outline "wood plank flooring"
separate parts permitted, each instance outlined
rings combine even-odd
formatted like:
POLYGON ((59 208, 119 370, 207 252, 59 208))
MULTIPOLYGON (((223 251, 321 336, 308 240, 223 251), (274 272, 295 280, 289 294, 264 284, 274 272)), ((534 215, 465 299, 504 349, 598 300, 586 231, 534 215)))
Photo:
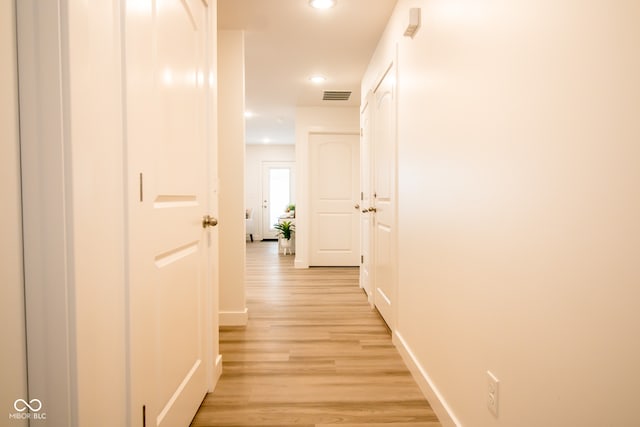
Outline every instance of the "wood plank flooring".
POLYGON ((343 426, 410 426, 435 427, 441 424, 419 390, 392 343, 389 331, 377 312, 371 309, 364 293, 358 286, 358 268, 315 268, 303 270, 293 268, 293 256, 278 255, 275 242, 255 242, 247 245, 247 266, 246 277, 249 324, 241 328, 221 328, 220 341, 223 358, 223 373, 214 392, 207 396, 192 423, 192 427, 235 426, 325 426, 337 424, 343 426))

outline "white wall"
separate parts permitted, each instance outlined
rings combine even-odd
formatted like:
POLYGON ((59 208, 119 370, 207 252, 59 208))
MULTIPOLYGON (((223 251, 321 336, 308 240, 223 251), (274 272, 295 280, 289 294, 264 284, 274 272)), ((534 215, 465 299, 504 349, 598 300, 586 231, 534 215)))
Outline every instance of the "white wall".
POLYGON ((3 304, 0 314, 0 342, 4 343, 0 357, 0 408, 7 410, 2 415, 0 425, 7 423, 16 426, 27 426, 27 420, 9 420, 7 413, 15 413, 13 406, 16 399, 27 399, 26 347, 23 274, 22 265, 22 239, 20 171, 18 116, 17 67, 14 9, 13 2, 0 2, 0 73, 4 78, 0 80, 0 91, 3 95, 0 100, 0 156, 2 175, 0 182, 0 192, 5 202, 0 213, 0 281, 0 300, 3 304))
POLYGON ((468 426, 628 426, 638 424, 637 398, 640 387, 640 244, 640 143, 640 47, 640 3, 627 1, 582 1, 400 0, 388 30, 362 84, 365 94, 396 41, 399 45, 398 105, 399 203, 399 291, 396 342, 413 356, 460 424, 468 426), (487 369, 500 378, 499 415, 496 420, 487 409, 487 369), (422 28, 414 39, 402 37, 410 6, 422 7, 422 28))
POLYGON ((262 168, 263 162, 295 162, 295 145, 246 145, 245 174, 245 205, 247 209, 253 209, 254 240, 258 240, 262 239, 263 214, 267 214, 262 207, 262 168))
POLYGON ((310 186, 309 167, 309 133, 359 133, 359 107, 298 107, 296 111, 296 216, 296 251, 295 268, 309 268, 309 216, 310 202, 308 194, 310 186))
POLYGON ((245 165, 244 88, 244 33, 240 31, 218 31, 218 124, 219 155, 218 159, 219 177, 219 216, 220 272, 219 276, 220 286, 220 325, 245 325, 248 319, 246 307, 244 279, 245 259, 245 222, 244 169, 245 165))

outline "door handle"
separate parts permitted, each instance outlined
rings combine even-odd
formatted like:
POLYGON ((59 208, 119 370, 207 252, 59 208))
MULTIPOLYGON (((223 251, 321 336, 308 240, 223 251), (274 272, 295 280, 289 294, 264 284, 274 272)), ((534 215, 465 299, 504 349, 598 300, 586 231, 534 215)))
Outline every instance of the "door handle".
POLYGON ((358 205, 357 203, 354 207, 354 209, 358 210, 360 207, 359 203, 358 205))
POLYGON ((377 212, 377 208, 373 207, 371 207, 367 210, 370 212, 374 212, 373 213, 377 212))
POLYGON ((203 218, 202 223, 202 227, 205 228, 210 227, 214 227, 218 225, 218 220, 215 218, 209 215, 205 215, 203 218))

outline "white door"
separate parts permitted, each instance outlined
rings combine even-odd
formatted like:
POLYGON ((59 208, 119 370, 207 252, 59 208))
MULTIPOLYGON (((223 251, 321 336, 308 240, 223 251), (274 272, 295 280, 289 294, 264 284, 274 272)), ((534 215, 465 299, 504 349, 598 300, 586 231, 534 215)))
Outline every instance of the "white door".
POLYGON ((0 73, 3 77, 0 81, 0 121, 0 167, 2 171, 0 190, 4 202, 0 214, 0 297, 3 306, 0 312, 0 341, 3 347, 0 357, 0 414, 3 420, 0 425, 21 427, 28 425, 28 420, 17 418, 22 414, 15 409, 14 404, 18 405, 19 410, 24 410, 25 404, 29 399, 27 392, 25 310, 23 277, 21 205, 20 188, 20 167, 18 117, 17 75, 14 2, 5 1, 0 3, 0 73))
POLYGON ((210 227, 203 228, 203 218, 209 214, 209 151, 215 148, 208 139, 209 107, 207 102, 209 81, 207 64, 208 10, 203 0, 157 0, 146 2, 127 2, 125 48, 126 83, 126 137, 128 152, 129 253, 130 293, 129 297, 131 420, 132 426, 188 426, 207 391, 207 373, 209 369, 206 315, 208 300, 208 258, 215 247, 210 246, 210 227))
POLYGON ((309 139, 310 147, 310 218, 310 266, 356 266, 360 265, 359 209, 355 208, 359 199, 359 135, 341 134, 311 134, 309 139))
POLYGON ((392 64, 374 91, 374 134, 373 138, 374 150, 374 176, 373 211, 375 252, 374 257, 374 279, 375 292, 374 299, 375 305, 389 326, 393 331, 394 305, 397 284, 395 274, 395 239, 397 231, 395 224, 395 204, 396 158, 395 99, 394 87, 395 75, 395 68, 392 64))
POLYGON ((277 239, 277 234, 273 226, 278 223, 278 218, 285 214, 288 205, 295 203, 294 194, 295 196, 294 185, 295 181, 294 170, 294 162, 262 162, 262 239, 277 239))
POLYGON ((369 96, 361 113, 360 172, 360 184, 361 191, 360 195, 361 201, 357 205, 360 210, 361 252, 360 281, 360 285, 366 292, 370 303, 373 304, 373 294, 372 290, 373 276, 373 253, 372 249, 373 243, 373 229, 372 212, 368 211, 373 205, 372 198, 373 190, 372 181, 373 161, 371 146, 371 138, 372 126, 371 115, 370 98, 369 96))

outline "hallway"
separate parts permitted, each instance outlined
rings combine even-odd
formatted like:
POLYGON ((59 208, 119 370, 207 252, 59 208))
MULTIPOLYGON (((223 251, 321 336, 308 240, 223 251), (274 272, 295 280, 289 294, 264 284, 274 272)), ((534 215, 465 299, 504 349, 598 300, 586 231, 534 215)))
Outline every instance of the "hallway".
POLYGON ((207 396, 191 425, 195 427, 230 426, 321 426, 335 424, 358 426, 413 426, 436 427, 440 424, 393 346, 389 332, 378 314, 370 309, 363 292, 358 286, 358 270, 354 268, 327 268, 293 269, 293 256, 278 255, 275 242, 247 243, 247 303, 249 310, 249 325, 245 328, 222 328, 220 332, 220 351, 223 357, 223 373, 214 392, 207 396))

